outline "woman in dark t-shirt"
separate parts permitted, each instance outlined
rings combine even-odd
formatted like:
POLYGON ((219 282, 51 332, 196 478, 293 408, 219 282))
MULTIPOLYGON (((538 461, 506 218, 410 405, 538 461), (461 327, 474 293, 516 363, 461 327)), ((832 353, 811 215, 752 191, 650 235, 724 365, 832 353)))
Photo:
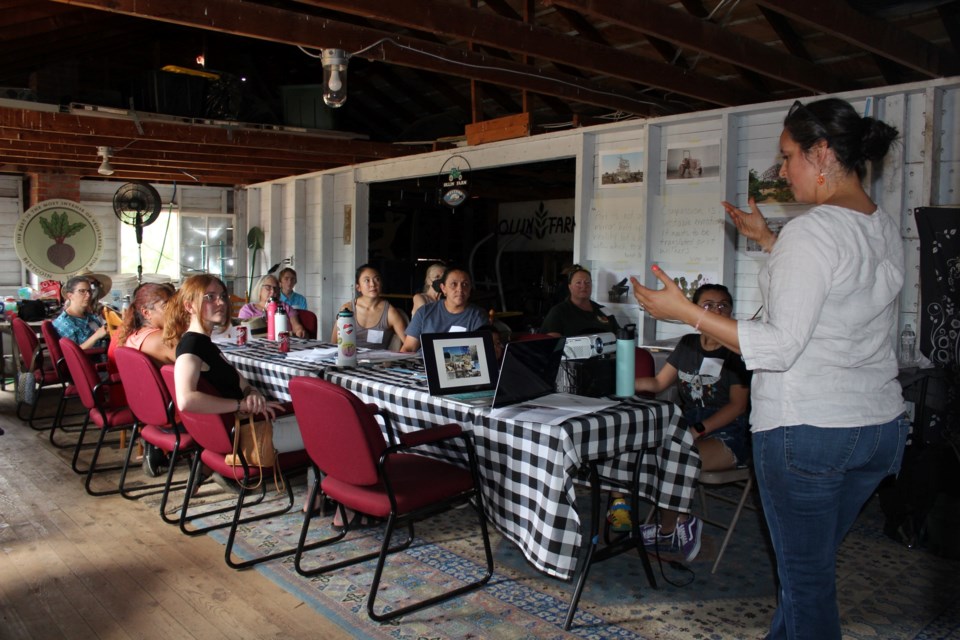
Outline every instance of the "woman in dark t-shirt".
POLYGON ((192 276, 186 280, 169 305, 164 327, 164 340, 172 343, 180 336, 176 349, 175 374, 177 403, 178 409, 198 413, 223 413, 242 412, 256 414, 265 413, 272 419, 280 405, 274 402, 268 402, 260 392, 249 384, 225 358, 210 337, 214 327, 229 322, 230 304, 225 285, 215 276, 203 274, 192 276), (201 392, 197 386, 201 377, 216 389, 217 395, 201 392))

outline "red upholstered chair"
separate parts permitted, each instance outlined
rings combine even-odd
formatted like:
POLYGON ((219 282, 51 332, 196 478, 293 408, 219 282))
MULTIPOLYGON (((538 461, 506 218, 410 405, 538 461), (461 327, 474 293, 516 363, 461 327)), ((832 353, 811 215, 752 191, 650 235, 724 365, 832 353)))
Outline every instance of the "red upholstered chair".
POLYGON ((43 430, 51 427, 47 426, 38 427, 34 423, 36 410, 41 390, 58 385, 62 386, 62 382, 56 368, 52 362, 45 362, 44 354, 38 337, 34 329, 20 318, 14 317, 11 323, 13 335, 16 342, 20 361, 20 372, 32 372, 34 376, 34 388, 30 390, 31 402, 21 401, 19 392, 16 408, 17 415, 21 420, 26 420, 31 428, 38 430, 43 430), (21 415, 23 405, 29 405, 30 411, 27 416, 21 415))
MULTIPOLYGON (((345 526, 339 534, 311 543, 306 543, 312 512, 305 515, 294 564, 298 573, 305 576, 317 575, 375 558, 377 562, 367 603, 367 614, 374 620, 383 622, 449 599, 488 583, 493 571, 493 561, 484 514, 472 434, 453 424, 432 427, 416 433, 399 435, 399 444, 388 446, 371 406, 365 404, 352 392, 314 377, 296 377, 291 380, 290 391, 305 447, 318 472, 307 504, 314 504, 321 491, 336 502, 345 526), (478 516, 487 563, 486 573, 478 579, 421 601, 378 614, 373 609, 388 554, 408 548, 414 536, 414 523, 471 500, 478 516), (304 568, 304 552, 334 543, 344 538, 350 529, 345 508, 375 517, 388 519, 380 551, 348 558, 313 568, 304 568), (468 455, 469 468, 414 453, 416 446, 458 439, 468 455), (397 527, 408 527, 406 540, 391 548, 393 533, 397 527)), ((387 428, 391 442, 397 441, 388 421, 387 428)))
POLYGON ((304 309, 297 309, 297 318, 303 326, 307 333, 307 337, 313 340, 317 339, 318 331, 318 321, 317 316, 314 312, 304 309))
MULTIPOLYGON (((635 378, 646 377, 652 377, 656 375, 655 365, 655 361, 651 353, 644 348, 637 346, 635 352, 635 378)), ((651 398, 655 397, 655 394, 645 392, 638 395, 651 398)))
MULTIPOLYGON (((267 467, 261 468, 249 465, 240 451, 242 466, 226 465, 225 456, 233 453, 232 432, 234 425, 234 414, 203 414, 180 410, 179 414, 184 426, 200 450, 200 455, 194 458, 181 511, 180 528, 186 535, 199 535, 215 529, 230 527, 225 550, 225 560, 228 566, 237 569, 247 568, 258 563, 293 554, 297 547, 276 551, 241 562, 234 560, 232 551, 238 529, 242 525, 276 516, 288 512, 295 502, 291 485, 286 476, 295 471, 306 471, 310 462, 305 450, 278 454, 277 462, 286 490, 286 499, 279 508, 244 517, 244 510, 263 501, 266 494, 266 487, 273 483, 273 468, 267 467), (234 504, 227 507, 204 511, 188 517, 188 511, 194 488, 199 484, 202 464, 225 477, 235 479, 239 486, 239 494, 234 504), (223 522, 199 528, 187 526, 195 518, 233 511, 231 522, 223 522), (258 484, 258 495, 252 500, 247 500, 248 488, 258 484), (258 482, 262 473, 264 482, 258 482)), ((176 396, 173 364, 161 367, 161 376, 176 407, 176 396)), ((208 393, 216 392, 201 381, 201 389, 208 393)))
POLYGON ((161 488, 160 516, 168 524, 177 524, 180 518, 167 515, 166 507, 177 461, 187 455, 197 455, 197 447, 192 437, 176 424, 175 413, 169 392, 161 377, 159 369, 150 357, 136 349, 125 347, 116 347, 115 357, 121 380, 125 382, 126 399, 137 421, 134 426, 124 461, 119 483, 120 492, 123 497, 130 499, 159 493, 153 489, 161 488), (125 482, 131 458, 138 436, 169 454, 170 462, 165 480, 162 484, 143 485, 131 488, 126 487, 125 482))
POLYGON ((44 320, 41 324, 41 333, 48 352, 62 384, 56 416, 50 428, 49 439, 52 444, 59 448, 75 447, 74 441, 63 444, 56 442, 55 433, 58 428, 65 431, 67 427, 78 427, 81 423, 66 425, 62 423, 66 416, 86 415, 86 410, 78 414, 65 414, 67 403, 72 400, 79 400, 77 389, 73 383, 59 344, 60 336, 51 320, 44 320))
POLYGON ((123 469, 121 465, 97 468, 97 463, 106 435, 110 432, 125 430, 133 426, 135 419, 129 407, 110 407, 108 403, 109 387, 119 382, 110 379, 102 380, 95 366, 84 351, 74 342, 67 338, 61 338, 59 344, 73 383, 76 387, 81 401, 88 412, 88 417, 81 429, 74 451, 72 467, 76 473, 86 473, 85 488, 90 495, 105 495, 118 493, 120 489, 105 491, 95 491, 90 487, 93 474, 123 469), (79 468, 78 460, 90 422, 100 430, 89 467, 84 471, 79 468))

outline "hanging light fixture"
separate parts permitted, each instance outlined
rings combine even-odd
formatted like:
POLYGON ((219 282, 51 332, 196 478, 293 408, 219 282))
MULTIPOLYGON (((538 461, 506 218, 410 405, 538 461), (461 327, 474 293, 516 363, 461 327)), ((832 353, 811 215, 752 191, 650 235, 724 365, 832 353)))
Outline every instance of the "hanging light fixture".
POLYGON ((114 173, 114 168, 110 165, 109 160, 111 153, 110 147, 104 146, 98 146, 98 155, 102 156, 103 160, 98 170, 99 175, 109 176, 114 173))
POLYGON ((326 105, 332 108, 338 108, 344 104, 347 98, 347 74, 348 54, 342 49, 323 49, 321 57, 323 72, 323 99, 326 105))

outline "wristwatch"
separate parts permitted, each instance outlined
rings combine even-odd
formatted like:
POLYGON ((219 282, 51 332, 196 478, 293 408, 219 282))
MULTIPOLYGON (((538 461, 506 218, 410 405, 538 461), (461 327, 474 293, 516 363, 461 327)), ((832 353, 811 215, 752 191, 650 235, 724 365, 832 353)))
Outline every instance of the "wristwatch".
POLYGON ((706 430, 706 429, 702 422, 698 422, 691 425, 694 430, 698 433, 700 434, 704 434, 706 430))

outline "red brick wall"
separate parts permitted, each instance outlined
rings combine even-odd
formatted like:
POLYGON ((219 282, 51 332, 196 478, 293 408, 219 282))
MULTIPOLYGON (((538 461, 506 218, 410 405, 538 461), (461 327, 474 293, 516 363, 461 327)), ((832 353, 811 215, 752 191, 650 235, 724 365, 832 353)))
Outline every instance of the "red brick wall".
POLYGON ((64 199, 79 202, 80 196, 80 176, 66 174, 32 173, 27 175, 29 180, 29 194, 26 208, 46 200, 55 199, 64 199))

